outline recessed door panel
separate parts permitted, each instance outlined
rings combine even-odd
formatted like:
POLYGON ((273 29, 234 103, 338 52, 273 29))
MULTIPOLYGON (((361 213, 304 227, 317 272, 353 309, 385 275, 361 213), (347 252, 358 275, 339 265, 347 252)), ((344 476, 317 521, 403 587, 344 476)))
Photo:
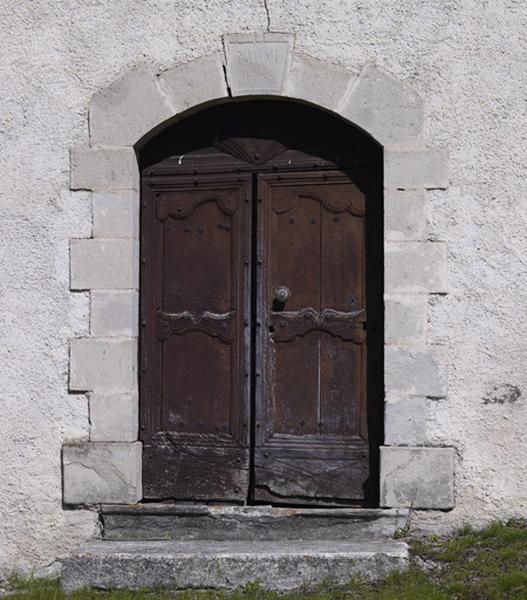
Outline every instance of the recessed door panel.
POLYGON ((233 362, 233 344, 198 330, 191 330, 184 334, 170 336, 162 345, 162 360, 164 371, 162 395, 163 403, 162 426, 164 430, 183 432, 189 430, 193 433, 207 434, 230 433, 232 388, 231 373, 233 362))
MULTIPOLYGON (((236 214, 225 213, 217 199, 213 196, 196 206, 188 216, 180 216, 176 209, 175 214, 169 215, 163 220, 163 233, 164 239, 162 276, 165 288, 163 294, 164 310, 175 313, 186 311, 201 313, 206 310, 217 313, 227 313, 235 302, 237 292, 235 278, 233 286, 233 243, 232 228, 236 229, 236 214)), ((183 203, 179 198, 179 194, 167 193, 161 202, 162 210, 173 205, 183 203)), ((198 193, 198 198, 205 194, 198 193)), ((225 196, 230 192, 224 191, 225 196)))
POLYGON ((273 380, 267 379, 263 382, 264 389, 263 394, 273 400, 272 423, 266 423, 266 431, 271 435, 273 433, 289 435, 317 435, 319 427, 318 386, 319 382, 317 368, 302 368, 317 364, 320 339, 317 331, 304 336, 299 336, 287 343, 278 343, 271 345, 269 356, 269 374, 273 375, 273 380))

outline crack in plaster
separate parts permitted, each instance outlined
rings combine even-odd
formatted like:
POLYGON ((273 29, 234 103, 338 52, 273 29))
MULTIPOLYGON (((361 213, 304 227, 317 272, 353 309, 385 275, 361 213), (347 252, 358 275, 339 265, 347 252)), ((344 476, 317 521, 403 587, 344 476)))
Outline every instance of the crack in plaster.
POLYGON ((263 0, 264 8, 266 12, 267 20, 267 31, 270 32, 271 30, 271 24, 270 13, 268 4, 268 0, 263 0))

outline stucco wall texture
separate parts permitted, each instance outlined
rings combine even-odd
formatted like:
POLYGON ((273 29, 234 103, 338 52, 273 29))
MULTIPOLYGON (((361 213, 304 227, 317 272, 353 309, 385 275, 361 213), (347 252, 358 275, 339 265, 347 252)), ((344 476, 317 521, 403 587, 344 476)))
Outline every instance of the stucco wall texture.
POLYGON ((0 5, 0 148, 2 183, 0 190, 0 514, 0 573, 56 568, 56 559, 99 531, 96 513, 85 510, 65 510, 62 505, 60 453, 64 441, 88 438, 87 400, 83 395, 68 395, 68 340, 88 332, 88 296, 69 292, 68 239, 91 236, 90 193, 69 191, 69 147, 88 142, 87 108, 90 97, 138 62, 146 61, 158 70, 221 50, 222 34, 265 29, 295 33, 297 50, 358 72, 365 62, 373 59, 386 71, 412 86, 425 102, 425 134, 432 143, 450 147, 450 184, 447 191, 426 191, 430 239, 448 241, 449 294, 433 296, 429 309, 428 340, 449 348, 449 399, 429 400, 425 422, 428 445, 456 447, 456 508, 450 512, 416 511, 410 524, 417 529, 445 530, 463 524, 527 514, 527 327, 524 320, 527 301, 527 68, 527 4, 522 0, 271 0, 116 0, 21 1, 5 0, 0 5))

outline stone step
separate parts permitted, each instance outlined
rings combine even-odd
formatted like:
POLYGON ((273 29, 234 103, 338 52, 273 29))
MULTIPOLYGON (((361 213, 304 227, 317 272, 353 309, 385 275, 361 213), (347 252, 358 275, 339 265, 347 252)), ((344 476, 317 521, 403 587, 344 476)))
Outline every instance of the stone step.
POLYGON ((181 541, 198 540, 307 540, 371 540, 392 538, 397 530, 406 527, 408 516, 408 509, 318 508, 286 508, 266 506, 229 506, 145 504, 121 506, 102 506, 101 513, 103 528, 103 538, 109 540, 177 540, 181 541))
POLYGON ((235 588, 257 580, 266 588, 276 590, 291 590, 306 586, 313 586, 326 580, 345 585, 354 575, 373 580, 381 578, 396 570, 404 570, 408 564, 408 547, 404 542, 388 541, 368 542, 335 540, 315 541, 179 541, 115 541, 104 540, 91 543, 64 560, 62 586, 67 593, 85 587, 109 589, 169 588, 174 589, 197 588, 235 588))

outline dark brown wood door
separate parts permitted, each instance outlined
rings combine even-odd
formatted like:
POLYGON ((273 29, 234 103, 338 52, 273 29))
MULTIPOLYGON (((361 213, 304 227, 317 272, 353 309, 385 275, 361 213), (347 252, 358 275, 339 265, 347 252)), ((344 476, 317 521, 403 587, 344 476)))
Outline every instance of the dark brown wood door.
POLYGON ((259 235, 258 251, 259 279, 256 397, 255 414, 254 499, 258 501, 304 503, 337 503, 363 499, 370 466, 366 401, 366 310, 365 195, 345 174, 337 172, 262 175, 258 177, 259 235))
POLYGON ((368 429, 366 342, 366 185, 356 186, 355 177, 339 171, 260 173, 255 169, 249 173, 162 177, 142 183, 141 367, 141 436, 144 443, 143 488, 146 499, 254 502, 329 505, 364 501, 372 462, 368 429))
POLYGON ((142 233, 141 436, 144 442, 143 483, 145 498, 191 500, 247 500, 249 480, 249 342, 248 338, 250 253, 250 177, 224 177, 214 179, 205 177, 172 181, 159 186, 143 184, 142 233))

